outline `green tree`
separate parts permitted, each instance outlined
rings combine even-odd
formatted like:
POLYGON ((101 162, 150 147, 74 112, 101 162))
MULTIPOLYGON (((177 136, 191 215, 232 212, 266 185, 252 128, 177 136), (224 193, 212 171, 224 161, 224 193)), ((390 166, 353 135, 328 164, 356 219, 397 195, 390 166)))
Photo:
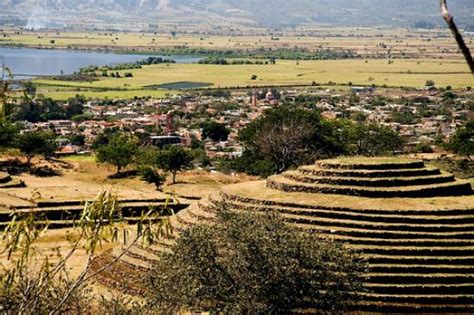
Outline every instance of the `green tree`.
POLYGON ((28 164, 30 163, 33 156, 41 154, 46 158, 52 155, 57 148, 56 140, 56 136, 50 132, 38 131, 36 132, 28 132, 21 134, 17 136, 15 145, 22 153, 26 155, 28 164))
POLYGON ((167 149, 163 150, 159 152, 156 158, 156 165, 160 168, 172 174, 172 183, 175 184, 177 172, 184 170, 188 168, 192 165, 193 157, 191 153, 181 147, 177 146, 172 146, 167 149))
POLYGON ((426 87, 433 87, 435 86, 435 82, 432 80, 427 80, 425 84, 426 87))
POLYGON ((344 144, 339 141, 333 124, 325 120, 320 116, 319 112, 285 106, 280 108, 268 110, 259 118, 251 123, 239 133, 239 138, 245 148, 244 155, 241 159, 244 163, 239 171, 247 171, 253 169, 253 164, 266 161, 265 165, 271 164, 274 172, 281 172, 291 167, 313 162, 317 159, 324 157, 343 153, 344 144))
POLYGON ((109 163, 117 167, 117 171, 116 174, 120 174, 123 169, 134 162, 135 157, 138 150, 138 145, 136 141, 126 134, 117 134, 112 137, 107 144, 101 147, 97 150, 97 154, 96 158, 99 163, 109 163))
POLYGON ((73 117, 78 115, 82 115, 84 112, 84 105, 86 102, 86 100, 84 96, 76 95, 77 96, 68 99, 66 109, 66 115, 69 119, 73 117))
POLYGON ((6 72, 8 76, 8 77, 7 81, 2 78, 1 77, 0 84, 0 122, 4 123, 7 119, 8 112, 7 108, 12 97, 12 91, 9 79, 13 79, 13 77, 12 73, 8 67, 3 67, 0 71, 6 72))
POLYGON ((211 140, 216 141, 227 141, 230 131, 224 124, 221 124, 214 121, 208 121, 203 124, 202 125, 202 139, 210 138, 211 140))
POLYGON ((26 81, 28 82, 23 83, 23 86, 24 92, 31 96, 37 95, 36 94, 37 89, 35 84, 31 81, 26 81))
POLYGON ((404 142, 399 133, 387 127, 371 123, 352 123, 348 122, 344 128, 347 135, 347 142, 349 145, 349 153, 351 154, 367 156, 375 156, 395 153, 397 151, 402 150, 404 142))
POLYGON ((344 248, 342 244, 321 239, 314 233, 303 233, 295 227, 285 223, 279 215, 272 213, 232 212, 223 210, 218 211, 217 220, 213 226, 202 225, 193 227, 181 234, 171 251, 163 253, 158 261, 153 265, 149 278, 149 301, 150 308, 166 313, 173 313, 179 310, 218 313, 243 314, 288 313, 299 306, 310 307, 329 312, 343 312, 358 299, 357 292, 361 289, 362 277, 365 266, 354 252, 344 248))
POLYGON ((471 119, 462 127, 456 130, 455 134, 451 138, 447 146, 451 150, 455 153, 463 156, 471 160, 471 156, 474 155, 474 119, 471 119))
POLYGON ((3 123, 0 122, 0 148, 4 148, 13 146, 16 138, 18 134, 18 128, 15 126, 7 122, 3 123))
POLYGON ((159 173, 154 169, 151 167, 145 167, 140 170, 141 178, 144 181, 148 183, 153 184, 155 185, 157 190, 161 191, 163 185, 166 181, 166 176, 159 173))

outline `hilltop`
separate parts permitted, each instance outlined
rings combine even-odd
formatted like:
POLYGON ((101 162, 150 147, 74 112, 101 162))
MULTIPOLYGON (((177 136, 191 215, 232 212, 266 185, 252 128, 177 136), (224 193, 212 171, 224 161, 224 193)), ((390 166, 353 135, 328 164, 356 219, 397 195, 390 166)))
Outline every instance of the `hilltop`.
MULTIPOLYGON (((408 0, 379 1, 373 0, 360 0, 356 1, 346 0, 296 0, 290 1, 276 0, 272 1, 260 0, 255 1, 245 0, 116 0, 101 1, 89 0, 84 1, 72 0, 8 0, 0 2, 0 21, 12 21, 32 27, 58 26, 82 23, 89 25, 100 25, 104 23, 142 27, 149 23, 168 23, 178 25, 209 22, 227 24, 231 23, 264 26, 285 26, 306 23, 313 23, 337 26, 413 26, 420 22, 430 26, 441 25, 442 21, 439 16, 438 2, 427 0, 412 1, 408 0)), ((466 0, 451 0, 450 6, 458 21, 467 25, 471 24, 474 8, 472 1, 466 0)))

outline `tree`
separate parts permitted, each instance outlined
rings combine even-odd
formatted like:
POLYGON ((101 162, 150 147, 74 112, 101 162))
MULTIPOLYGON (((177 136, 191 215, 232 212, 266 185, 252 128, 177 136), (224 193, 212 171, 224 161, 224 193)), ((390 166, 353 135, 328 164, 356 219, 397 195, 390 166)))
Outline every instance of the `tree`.
POLYGON ((218 122, 212 121, 207 121, 209 122, 205 122, 202 126, 202 139, 210 138, 211 140, 216 141, 227 141, 230 131, 225 125, 217 123, 218 122))
POLYGON ((150 293, 148 300, 150 307, 165 313, 174 313, 180 310, 230 314, 289 313, 298 306, 311 307, 329 312, 341 312, 357 300, 357 291, 361 289, 362 277, 365 266, 354 252, 344 248, 342 244, 321 239, 314 233, 303 233, 295 227, 285 223, 281 217, 274 213, 230 212, 225 209, 225 205, 221 205, 215 224, 211 226, 202 225, 196 226, 182 233, 170 252, 163 252, 160 258, 152 267, 148 283, 150 293))
POLYGON ((17 137, 15 145, 22 153, 26 155, 28 165, 31 161, 32 157, 36 155, 41 154, 46 158, 52 155, 57 148, 56 140, 56 136, 50 132, 39 131, 35 132, 28 132, 21 134, 17 137))
POLYGON ((36 86, 33 82, 29 81, 28 81, 24 83, 23 82, 23 86, 24 92, 31 96, 37 95, 36 94, 37 90, 36 86))
POLYGON ((109 163, 117 167, 117 171, 116 174, 120 174, 122 170, 133 162, 138 149, 138 145, 136 141, 126 134, 117 134, 112 137, 107 144, 101 147, 97 151, 97 161, 100 163, 109 163))
MULTIPOLYGON (((0 122, 4 123, 7 119, 8 112, 7 108, 12 97, 12 91, 11 87, 10 82, 9 80, 5 80, 1 77, 0 84, 0 105, 1 109, 0 114, 0 122)), ((2 69, 0 69, 2 72, 6 72, 8 76, 8 79, 13 79, 13 76, 11 70, 7 67, 3 67, 2 65, 2 69)))
POLYGON ((157 190, 161 192, 161 188, 166 181, 166 176, 163 175, 159 173, 154 169, 151 167, 145 167, 140 170, 141 178, 142 180, 155 185, 157 190))
POLYGON ((451 150, 457 154, 464 156, 470 160, 472 155, 474 155, 474 119, 471 119, 462 127, 456 130, 455 134, 451 138, 447 146, 451 150))
POLYGON ((86 100, 83 96, 77 95, 76 96, 69 99, 68 98, 66 109, 66 115, 69 119, 73 117, 78 115, 82 115, 84 112, 84 105, 86 101, 86 100))
POLYGON ((3 123, 0 122, 0 148, 4 148, 13 146, 16 138, 18 134, 18 128, 15 126, 7 122, 3 123))
POLYGON ((432 80, 427 80, 425 84, 426 87, 433 87, 435 86, 435 82, 432 80))
POLYGON ((245 169, 240 171, 253 168, 252 164, 263 161, 267 161, 266 165, 270 164, 273 165, 273 172, 281 172, 291 167, 314 162, 314 160, 333 155, 338 154, 343 152, 344 144, 339 142, 335 134, 335 129, 331 123, 322 119, 319 112, 302 109, 286 107, 267 110, 261 117, 251 123, 239 133, 239 139, 244 145, 245 150, 242 159, 251 163, 247 166, 243 165, 245 169))
POLYGON ((167 149, 163 150, 159 152, 156 158, 156 165, 160 168, 164 170, 172 173, 172 183, 175 184, 176 182, 176 176, 177 172, 184 170, 190 167, 193 160, 193 158, 190 152, 178 146, 172 146, 167 149))
POLYGON ((387 127, 371 123, 368 124, 364 123, 352 123, 348 122, 344 132, 347 133, 347 142, 349 145, 349 153, 351 154, 367 156, 376 156, 395 153, 403 148, 403 140, 397 132, 387 127))

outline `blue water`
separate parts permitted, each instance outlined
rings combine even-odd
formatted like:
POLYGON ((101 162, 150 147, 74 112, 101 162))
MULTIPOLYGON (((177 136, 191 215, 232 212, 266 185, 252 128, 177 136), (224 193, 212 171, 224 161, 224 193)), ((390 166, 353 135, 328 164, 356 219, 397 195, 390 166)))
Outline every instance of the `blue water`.
MULTIPOLYGON (((71 74, 83 67, 90 65, 111 65, 134 62, 148 57, 148 55, 118 54, 113 53, 58 50, 35 49, 25 48, 12 48, 0 47, 0 69, 2 56, 6 66, 10 68, 17 79, 22 79, 35 76, 50 75, 71 74)), ((176 60, 177 63, 194 63, 200 60, 200 58, 189 56, 160 56, 164 58, 176 60)))

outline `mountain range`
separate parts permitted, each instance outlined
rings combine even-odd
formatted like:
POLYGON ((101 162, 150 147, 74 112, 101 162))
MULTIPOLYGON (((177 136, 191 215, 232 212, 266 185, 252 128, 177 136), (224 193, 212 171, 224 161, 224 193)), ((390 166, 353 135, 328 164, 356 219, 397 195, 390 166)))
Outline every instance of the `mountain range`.
MULTIPOLYGON (((234 22, 252 24, 258 26, 281 26, 296 25, 304 23, 314 23, 337 26, 411 26, 418 21, 426 22, 430 25, 438 25, 442 23, 439 13, 439 5, 438 0, 99 0, 1 0, 0 5, 0 17, 4 19, 8 17, 27 21, 31 27, 35 27, 35 23, 51 20, 66 24, 79 20, 104 21, 125 21, 136 20, 151 23, 163 21, 180 21, 202 23, 210 21, 234 22)), ((453 13, 458 21, 465 24, 474 24, 474 0, 450 0, 449 4, 453 13)))

